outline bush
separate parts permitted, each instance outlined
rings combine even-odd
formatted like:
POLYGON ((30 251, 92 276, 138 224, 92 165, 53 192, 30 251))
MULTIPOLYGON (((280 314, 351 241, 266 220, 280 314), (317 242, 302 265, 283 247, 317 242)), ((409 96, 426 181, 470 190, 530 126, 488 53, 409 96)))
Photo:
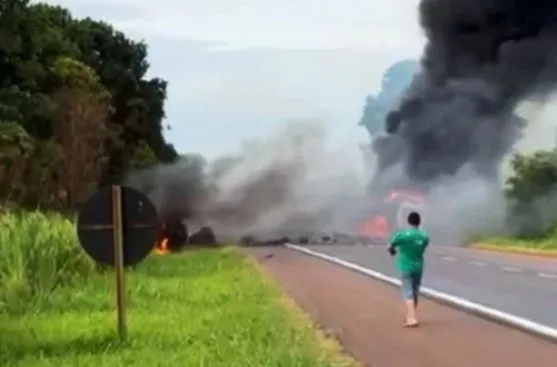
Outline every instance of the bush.
POLYGON ((509 201, 508 217, 511 227, 515 230, 515 234, 521 237, 537 237, 545 234, 554 226, 557 219, 557 149, 548 151, 538 151, 530 155, 517 154, 511 162, 512 174, 507 180, 505 193, 509 201))
POLYGON ((73 223, 62 215, 51 213, 17 211, 8 209, 0 212, 0 282, 0 312, 16 313, 26 311, 38 301, 47 296, 57 287, 73 283, 78 278, 86 277, 95 271, 94 265, 86 256, 77 244, 77 239, 73 223))

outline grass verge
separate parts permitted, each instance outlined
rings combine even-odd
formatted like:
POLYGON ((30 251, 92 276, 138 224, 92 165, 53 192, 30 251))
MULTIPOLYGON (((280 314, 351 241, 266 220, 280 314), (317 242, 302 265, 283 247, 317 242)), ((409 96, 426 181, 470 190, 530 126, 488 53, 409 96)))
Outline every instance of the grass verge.
POLYGON ((519 254, 532 255, 551 257, 557 257, 557 236, 552 235, 541 239, 529 240, 516 238, 500 237, 495 237, 482 239, 474 243, 472 247, 478 249, 493 251, 506 252, 519 254))
POLYGON ((76 235, 73 223, 62 215, 37 211, 31 212, 15 210, 5 210, 0 206, 0 314, 19 314, 29 312, 37 306, 44 298, 48 298, 51 292, 59 287, 69 286, 79 281, 83 281, 95 274, 95 268, 93 264, 76 243, 76 235))
POLYGON ((128 273, 129 309, 129 339, 124 343, 119 343, 115 337, 112 289, 113 283, 111 274, 89 276, 77 285, 65 285, 36 301, 32 309, 20 314, 5 312, 0 315, 0 365, 4 367, 13 366, 136 366, 279 367, 307 367, 350 366, 350 362, 330 348, 324 348, 315 335, 315 329, 284 304, 284 299, 276 284, 261 276, 259 271, 246 256, 229 247, 224 249, 195 251, 173 256, 151 257, 144 264, 128 273))

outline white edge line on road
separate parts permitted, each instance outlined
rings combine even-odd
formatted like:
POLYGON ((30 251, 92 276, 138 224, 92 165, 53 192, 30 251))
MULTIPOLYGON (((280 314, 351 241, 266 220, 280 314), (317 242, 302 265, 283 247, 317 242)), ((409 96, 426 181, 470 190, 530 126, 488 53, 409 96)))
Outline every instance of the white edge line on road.
POLYGON ((537 273, 538 276, 543 278, 552 279, 557 279, 557 274, 543 273, 537 273))
MULTIPOLYGON (((543 325, 531 320, 517 316, 495 309, 455 296, 422 286, 421 293, 425 296, 438 301, 491 320, 535 334, 552 340, 557 342, 557 330, 548 326, 543 325)), ((400 286, 400 281, 395 278, 387 276, 381 273, 343 260, 335 257, 324 254, 299 246, 291 244, 285 244, 286 247, 333 263, 355 271, 392 285, 396 286, 400 286)))
POLYGON ((456 261, 457 259, 453 257, 449 256, 442 256, 441 258, 442 260, 451 261, 456 261))
POLYGON ((485 262, 477 261, 469 261, 469 264, 477 266, 485 266, 486 264, 485 262))
POLYGON ((518 272, 522 272, 522 269, 513 267, 502 266, 504 267, 501 267, 502 270, 508 272, 513 272, 517 273, 518 272))

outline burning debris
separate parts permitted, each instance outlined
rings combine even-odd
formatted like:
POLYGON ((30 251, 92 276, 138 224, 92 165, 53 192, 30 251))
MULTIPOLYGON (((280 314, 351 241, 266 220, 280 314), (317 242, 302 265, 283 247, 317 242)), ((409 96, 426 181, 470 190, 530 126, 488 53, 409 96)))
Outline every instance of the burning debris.
POLYGON ((406 219, 409 213, 413 211, 417 211, 425 215, 426 207, 426 203, 424 195, 417 191, 399 190, 389 190, 382 198, 376 200, 368 213, 367 219, 365 219, 358 229, 358 233, 362 236, 369 239, 368 241, 378 242, 382 243, 388 240, 391 233, 395 230, 406 226, 406 219))
POLYGON ((160 255, 177 252, 181 251, 188 243, 188 233, 186 225, 182 221, 178 220, 172 220, 168 221, 162 225, 161 231, 158 242, 155 247, 155 253, 160 255))
POLYGON ((296 235, 278 237, 262 239, 251 235, 247 235, 242 237, 239 244, 243 246, 275 246, 287 244, 328 244, 332 245, 339 244, 339 245, 344 244, 344 245, 361 243, 371 243, 371 238, 364 236, 354 235, 336 232, 328 233, 315 233, 310 233, 312 234, 303 233, 296 235))
POLYGON ((273 238, 263 239, 250 235, 246 235, 241 238, 239 244, 242 246, 248 246, 252 247, 255 246, 263 246, 282 245, 295 242, 288 237, 284 236, 277 238, 273 238))
POLYGON ((154 250, 157 255, 162 255, 167 254, 171 252, 168 246, 168 238, 163 238, 159 240, 159 241, 156 245, 154 250))
POLYGON ((215 234, 212 228, 205 226, 195 233, 189 238, 189 242, 194 245, 217 245, 217 240, 215 234))
POLYGON ((190 236, 188 238, 188 230, 186 225, 180 220, 172 220, 174 221, 169 221, 163 225, 158 243, 156 245, 154 250, 156 254, 161 255, 180 252, 189 246, 202 245, 217 245, 217 239, 211 227, 201 227, 199 231, 195 232, 190 236))

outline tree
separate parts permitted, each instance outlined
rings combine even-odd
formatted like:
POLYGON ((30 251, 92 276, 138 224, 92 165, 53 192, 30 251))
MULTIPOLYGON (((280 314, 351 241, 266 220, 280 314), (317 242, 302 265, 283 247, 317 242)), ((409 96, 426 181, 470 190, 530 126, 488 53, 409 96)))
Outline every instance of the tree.
POLYGON ((159 161, 153 151, 150 147, 145 141, 141 141, 130 150, 128 151, 128 155, 126 159, 128 166, 134 170, 140 170, 151 167, 159 162, 159 161))
POLYGON ((2 165, 4 184, 7 169, 14 170, 16 166, 22 169, 19 180, 26 193, 17 200, 52 206, 58 197, 64 197, 64 205, 75 205, 90 187, 109 182, 119 182, 128 170, 151 165, 159 161, 171 162, 177 158, 176 150, 165 141, 163 134, 164 104, 166 97, 166 82, 158 78, 145 78, 149 67, 146 43, 131 40, 108 24, 90 19, 78 20, 73 18, 70 12, 62 7, 43 4, 30 5, 28 0, 0 0, 0 121, 9 121, 11 128, 18 125, 32 143, 32 148, 25 151, 25 155, 10 156, 10 161, 2 165), (105 164, 97 165, 100 157, 105 164))
POLYGON ((62 155, 60 147, 57 143, 51 140, 36 140, 32 151, 27 160, 25 175, 24 180, 26 186, 26 190, 24 198, 17 202, 21 205, 34 208, 41 207, 64 210, 64 203, 59 199, 63 196, 60 191, 57 181, 57 170, 60 169, 62 162, 62 155))
POLYGON ((548 151, 538 151, 530 155, 517 154, 511 162, 512 174, 507 180, 505 193, 509 201, 509 217, 510 227, 514 229, 517 235, 524 237, 534 237, 542 235, 554 225, 557 218, 557 168, 557 149, 548 151))
POLYGON ((63 197, 64 206, 72 208, 86 198, 97 183, 100 176, 104 153, 104 143, 109 138, 109 133, 106 123, 109 113, 109 106, 110 95, 100 83, 99 78, 91 68, 78 61, 68 58, 61 58, 54 64, 54 73, 60 86, 59 90, 53 95, 55 122, 53 127, 54 141, 58 143, 60 148, 60 159, 57 171, 58 186, 63 197))
POLYGON ((363 114, 359 124, 360 126, 364 126, 372 136, 383 129, 385 118, 390 110, 400 98, 405 90, 410 84, 414 75, 418 68, 419 64, 412 60, 405 60, 392 64, 386 71, 383 76, 380 92, 375 96, 370 94, 366 97, 363 114))
POLYGON ((109 121, 114 131, 119 131, 118 141, 109 145, 110 159, 108 170, 105 174, 106 179, 110 181, 121 179, 124 173, 131 168, 126 159, 130 156, 129 151, 134 150, 136 145, 145 142, 161 162, 171 162, 177 159, 177 154, 173 147, 165 142, 163 134, 164 105, 167 83, 159 78, 144 79, 149 66, 147 59, 147 48, 144 42, 135 42, 126 38, 124 34, 115 30, 109 25, 103 22, 97 22, 90 19, 85 19, 74 24, 67 29, 67 35, 79 45, 82 61, 92 67, 100 77, 103 84, 112 96, 113 107, 109 121))
POLYGON ((6 198, 11 201, 19 201, 25 194, 25 187, 24 176, 28 158, 32 151, 34 146, 33 140, 19 124, 12 122, 0 121, 0 192, 6 198))
POLYGON ((48 96, 52 91, 49 79, 50 67, 60 55, 76 55, 77 47, 69 40, 65 38, 61 30, 51 26, 46 15, 40 11, 35 11, 36 7, 29 7, 27 1, 19 0, 3 0, 0 24, 0 84, 0 119, 15 121, 21 124, 30 135, 36 138, 48 138, 51 133, 51 122, 48 118, 49 103, 48 96))

